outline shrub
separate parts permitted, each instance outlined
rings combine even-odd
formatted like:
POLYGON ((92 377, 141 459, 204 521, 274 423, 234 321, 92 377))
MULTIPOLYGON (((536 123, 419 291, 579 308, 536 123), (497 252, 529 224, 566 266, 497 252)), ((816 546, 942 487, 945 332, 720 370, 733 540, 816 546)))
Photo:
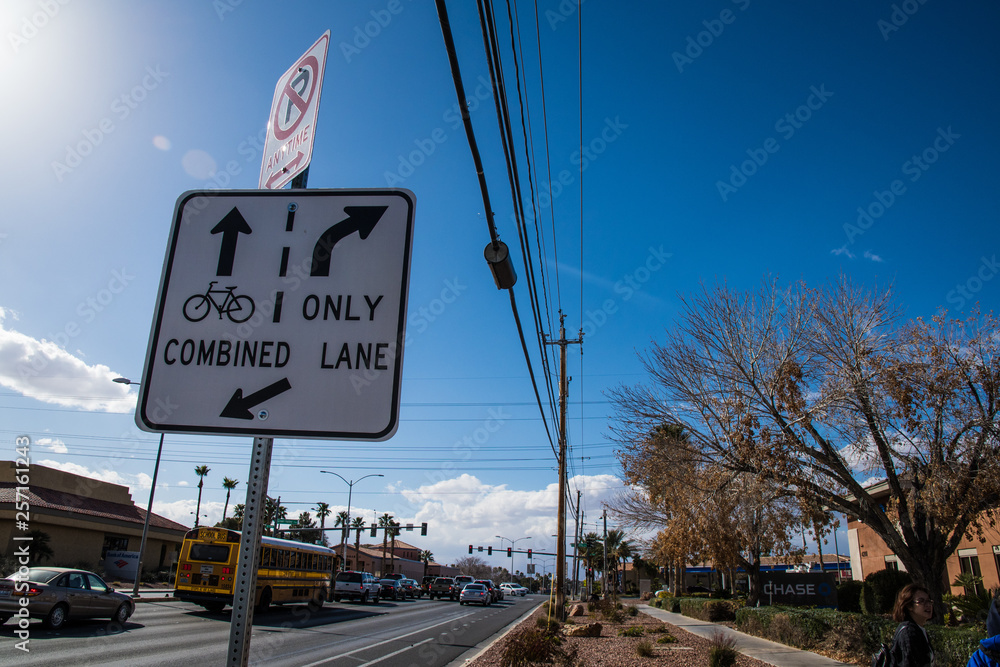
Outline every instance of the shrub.
POLYGON ((637 644, 635 649, 638 656, 643 657, 654 657, 654 650, 651 642, 647 641, 642 641, 637 644))
POLYGON ((653 598, 653 596, 652 592, 648 591, 641 593, 639 600, 642 602, 646 602, 653 598))
POLYGON ((662 624, 661 625, 650 628, 649 632, 654 633, 667 633, 669 632, 666 625, 662 624))
POLYGON ((897 593, 902 587, 911 582, 912 578, 908 573, 891 569, 884 569, 870 574, 865 578, 861 598, 861 608, 864 613, 873 614, 886 614, 891 613, 897 593))
POLYGON ((637 607, 633 605, 629 605, 626 611, 627 615, 631 617, 635 617, 638 615, 638 611, 637 607))
POLYGON ((560 623, 556 620, 545 617, 539 617, 536 621, 536 626, 540 629, 550 634, 554 634, 558 632, 560 628, 560 623))
POLYGON ((861 612, 861 596, 864 583, 859 581, 849 580, 841 583, 837 588, 838 610, 845 612, 861 612))
POLYGON ((501 667, 520 667, 539 662, 547 663, 558 657, 566 655, 560 646, 561 641, 557 636, 548 634, 540 630, 528 630, 515 633, 504 649, 501 658, 501 667))
POLYGON ((723 600, 710 600, 702 598, 684 598, 676 601, 679 612, 691 617, 712 622, 735 620, 735 610, 739 607, 735 602, 723 600))
POLYGON ((730 667, 735 664, 736 659, 739 654, 735 647, 736 643, 735 638, 720 631, 717 631, 710 636, 710 644, 709 667, 730 667))
POLYGON ((619 629, 618 636, 629 637, 638 637, 644 635, 644 629, 640 626, 629 626, 631 627, 623 628, 619 629))
POLYGON ((671 634, 667 633, 657 639, 657 643, 664 644, 677 643, 678 639, 671 634))
POLYGON ((949 606, 958 610, 961 614, 964 620, 971 621, 977 621, 985 623, 992 600, 997 591, 995 588, 993 591, 984 591, 973 594, 967 594, 956 596, 952 596, 949 606))

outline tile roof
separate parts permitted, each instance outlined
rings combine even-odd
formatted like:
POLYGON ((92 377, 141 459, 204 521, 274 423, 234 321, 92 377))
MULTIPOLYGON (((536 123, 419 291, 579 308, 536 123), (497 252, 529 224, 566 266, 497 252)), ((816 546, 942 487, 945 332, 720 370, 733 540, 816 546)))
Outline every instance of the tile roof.
MULTIPOLYGON (((100 519, 110 519, 134 523, 142 525, 145 521, 146 511, 138 506, 111 502, 71 493, 30 485, 27 495, 27 499, 32 509, 46 509, 80 514, 100 519)), ((149 526, 163 530, 187 532, 189 528, 152 512, 149 526)), ((16 495, 15 483, 0 482, 0 506, 7 503, 14 504, 16 495)))

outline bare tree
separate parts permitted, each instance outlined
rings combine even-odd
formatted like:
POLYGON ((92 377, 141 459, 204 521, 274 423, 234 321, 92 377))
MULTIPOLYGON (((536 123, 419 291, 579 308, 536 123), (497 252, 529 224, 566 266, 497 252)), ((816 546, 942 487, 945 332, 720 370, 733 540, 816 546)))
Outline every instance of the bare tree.
POLYGON ((980 534, 985 521, 995 519, 1000 501, 1000 447, 996 433, 1000 374, 996 319, 991 315, 959 323, 939 317, 902 323, 891 290, 867 291, 843 278, 818 290, 800 284, 783 291, 770 279, 755 293, 741 293, 717 285, 683 301, 680 322, 642 358, 651 384, 619 387, 611 394, 619 417, 613 433, 622 444, 638 440, 662 423, 690 431, 690 450, 730 471, 760 476, 820 505, 863 520, 888 545, 913 576, 939 602, 945 589, 946 561, 965 535, 980 534), (884 479, 890 502, 875 498, 865 476, 884 479))

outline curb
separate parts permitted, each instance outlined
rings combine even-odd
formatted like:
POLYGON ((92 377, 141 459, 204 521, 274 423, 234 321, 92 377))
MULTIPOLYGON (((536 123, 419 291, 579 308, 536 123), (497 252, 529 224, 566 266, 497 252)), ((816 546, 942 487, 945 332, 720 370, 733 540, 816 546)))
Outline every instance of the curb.
POLYGON ((447 664, 445 667, 459 667, 468 663, 474 660, 498 641, 502 639, 531 615, 542 604, 542 600, 538 604, 533 606, 526 612, 499 631, 490 637, 482 641, 459 656, 447 664))

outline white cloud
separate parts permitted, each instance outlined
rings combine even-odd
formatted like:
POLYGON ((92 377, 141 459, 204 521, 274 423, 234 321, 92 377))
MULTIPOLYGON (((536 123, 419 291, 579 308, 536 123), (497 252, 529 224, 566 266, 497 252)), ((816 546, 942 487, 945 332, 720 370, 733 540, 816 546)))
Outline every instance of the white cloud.
POLYGON ((33 444, 34 447, 55 453, 61 454, 65 454, 69 451, 64 442, 57 438, 37 438, 33 444))
MULTIPOLYGON (((414 524, 414 532, 402 532, 400 539, 433 551, 438 562, 451 563, 463 556, 468 556, 467 545, 500 548, 510 546, 510 540, 530 536, 530 540, 517 541, 516 549, 551 552, 555 551, 557 524, 558 484, 554 482, 540 489, 518 490, 510 488, 509 484, 490 485, 471 475, 463 474, 457 477, 423 485, 416 488, 406 488, 398 484, 390 486, 389 490, 396 493, 399 500, 396 506, 371 509, 352 507, 352 516, 364 516, 370 524, 372 518, 387 512, 404 525, 414 524), (420 523, 428 522, 428 537, 419 536, 420 523), (498 534, 508 539, 497 539, 498 534)), ((577 488, 581 493, 581 503, 585 511, 585 532, 599 530, 595 523, 601 515, 602 503, 612 498, 623 489, 623 481, 612 475, 575 476, 568 481, 575 503, 577 488)), ((504 555, 487 559, 485 551, 473 553, 496 565, 510 566, 504 555)), ((362 533, 362 543, 381 542, 381 536, 372 539, 368 533, 362 533)), ((574 522, 570 515, 567 531, 568 538, 572 536, 574 522)), ((522 569, 526 558, 523 554, 518 557, 517 568, 522 569)), ((615 527, 613 520, 609 517, 609 529, 615 527)))
POLYGON ((0 385, 35 399, 67 407, 96 411, 126 413, 135 411, 136 395, 129 392, 127 386, 114 383, 113 379, 119 375, 103 364, 89 365, 54 342, 30 337, 6 326, 6 319, 18 320, 16 315, 0 307, 0 385))
POLYGON ((846 244, 844 246, 831 250, 831 254, 838 256, 841 255, 845 255, 849 259, 855 259, 856 256, 849 250, 846 244))
POLYGON ((866 250, 864 253, 863 257, 872 261, 880 263, 884 261, 880 256, 866 250))

